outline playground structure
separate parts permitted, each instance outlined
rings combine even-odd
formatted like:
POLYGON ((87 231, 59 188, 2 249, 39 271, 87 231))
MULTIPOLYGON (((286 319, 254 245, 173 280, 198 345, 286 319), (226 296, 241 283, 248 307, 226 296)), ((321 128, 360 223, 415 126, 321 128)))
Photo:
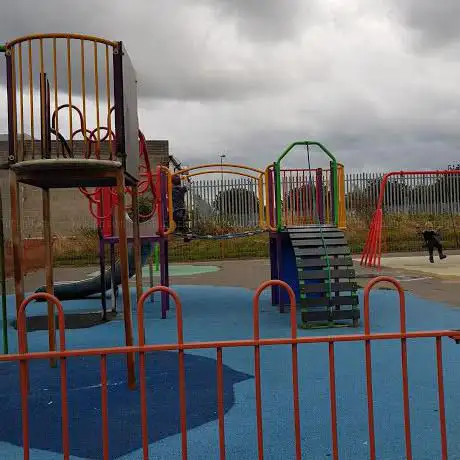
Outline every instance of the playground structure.
MULTIPOLYGON (((93 187, 115 187, 120 259, 120 282, 122 288, 126 346, 132 346, 133 338, 129 288, 129 263, 125 208, 126 186, 132 189, 134 270, 136 274, 138 298, 141 294, 140 241, 138 207, 139 161, 136 75, 123 43, 76 34, 44 34, 22 37, 8 43, 5 50, 7 75, 9 153, 11 216, 16 306, 18 311, 24 299, 21 229, 20 182, 42 189, 45 254, 46 292, 51 295, 54 291, 50 215, 50 190, 54 188, 78 188, 94 200, 86 188, 93 187), (73 151, 73 140, 76 134, 81 134, 88 148, 79 153, 73 151), (73 124, 74 101, 81 99, 80 126, 76 131, 73 124), (58 110, 68 108, 68 124, 63 123, 58 110), (51 139, 52 133, 61 143, 62 149, 52 149, 51 139), (87 81, 87 73, 91 69, 95 78, 91 83, 87 81), (95 119, 96 129, 89 131, 89 119, 95 119), (102 127, 101 121, 104 110, 107 127, 102 127), (88 93, 94 94, 94 101, 88 102, 88 93), (75 66, 75 53, 80 57, 75 66), (25 135, 26 129, 30 129, 30 136, 25 135), (101 148, 106 139, 107 149, 101 148)), ((55 350, 54 304, 48 300, 49 348, 55 350)), ((134 356, 128 355, 128 385, 134 385, 134 356)))
MULTIPOLYGON (((316 322, 332 326, 343 320, 351 320, 357 326, 359 315, 357 291, 350 252, 343 233, 345 222, 343 167, 323 145, 314 141, 298 141, 288 146, 278 159, 264 170, 238 165, 204 165, 172 171, 161 165, 154 171, 149 167, 144 137, 138 128, 135 73, 122 43, 74 34, 49 34, 24 37, 8 43, 5 50, 8 82, 9 156, 16 315, 18 323, 18 353, 0 355, 0 361, 19 365, 23 455, 27 460, 30 455, 29 429, 33 426, 28 411, 35 402, 28 398, 31 368, 37 360, 59 361, 61 402, 59 407, 64 459, 74 454, 73 449, 86 447, 84 442, 75 442, 69 421, 69 397, 68 360, 96 356, 100 361, 101 433, 101 457, 110 459, 108 362, 117 354, 127 360, 128 387, 135 388, 135 360, 139 361, 140 427, 143 458, 149 458, 148 391, 146 358, 149 352, 177 352, 180 450, 182 458, 187 458, 189 450, 186 379, 186 349, 216 349, 217 388, 218 454, 222 460, 226 454, 223 349, 248 349, 254 351, 255 411, 258 458, 264 458, 264 429, 261 360, 261 347, 288 346, 291 367, 293 442, 290 447, 298 460, 307 451, 302 440, 304 414, 301 409, 299 374, 304 366, 298 366, 300 345, 327 343, 330 414, 331 457, 339 459, 339 423, 336 384, 335 348, 340 341, 364 344, 369 457, 375 460, 377 449, 373 388, 371 342, 389 340, 400 342, 402 369, 402 411, 404 423, 404 450, 407 458, 413 458, 409 402, 407 339, 435 339, 441 458, 446 459, 448 452, 444 392, 442 338, 454 336, 451 330, 408 332, 406 328, 406 307, 402 287, 391 278, 381 277, 371 281, 364 293, 364 333, 322 337, 301 336, 297 329, 297 308, 299 304, 304 327, 316 322), (208 173, 215 174, 223 171, 246 177, 257 184, 257 205, 250 210, 257 216, 253 231, 269 232, 272 280, 260 286, 253 298, 252 339, 188 342, 184 340, 183 310, 179 296, 168 287, 168 241, 175 233, 172 179, 175 175, 187 180, 208 173), (54 284, 50 216, 50 188, 78 187, 89 200, 90 211, 99 224, 101 240, 101 272, 99 277, 75 283, 54 284), (105 293, 112 288, 114 303, 118 284, 122 289, 125 346, 102 349, 66 350, 65 307, 59 299, 84 298, 94 293, 102 293, 103 320, 107 313, 105 293), (46 248, 46 292, 37 292, 24 300, 19 186, 20 182, 42 188, 44 232, 46 248), (388 333, 371 333, 369 297, 372 288, 381 281, 393 283, 399 294, 400 331, 388 333), (144 310, 146 300, 156 292, 161 293, 162 317, 166 318, 170 297, 174 299, 177 330, 176 343, 150 345, 146 340, 144 310), (287 338, 263 339, 260 328, 260 296, 267 287, 272 289, 271 304, 289 309, 290 331, 287 338), (34 301, 47 301, 49 352, 30 353, 27 342, 26 311, 34 301), (156 247, 160 254, 161 285, 143 292, 141 267, 156 247), (282 169, 283 160, 296 146, 305 146, 309 163, 306 169, 282 169), (134 274, 136 278, 138 341, 134 345, 129 279, 134 274), (330 169, 311 168, 309 148, 317 146, 330 160, 330 169), (87 92, 88 61, 93 66, 95 105, 90 116, 87 92), (141 225, 138 201, 139 194, 147 195, 152 205, 141 225), (75 152, 72 146, 75 135, 82 136, 88 147, 83 152, 75 152), (111 245, 111 271, 105 273, 105 244, 111 245), (60 351, 56 350, 54 317, 57 309, 60 351), (59 124, 61 110, 68 109, 68 127, 59 124), (64 62, 67 72, 63 88, 58 63, 64 62), (61 143, 61 149, 51 149, 51 134, 61 143), (72 113, 79 113, 80 127, 74 130, 72 113), (115 263, 113 255, 115 243, 119 247, 120 261, 115 263), (101 102, 101 81, 106 87, 105 101, 101 102), (106 127, 101 124, 103 109, 108 117, 106 127), (88 128, 92 117, 96 120, 94 130, 88 128), (131 206, 126 206, 126 195, 131 195, 131 206), (40 136, 35 137, 34 130, 39 124, 40 136), (82 111, 74 103, 80 97, 82 111), (103 61, 103 78, 100 73, 101 57, 103 61), (79 75, 78 84, 73 77, 75 73, 79 75), (75 66, 75 50, 79 57, 75 66)), ((370 246, 372 255, 380 249, 377 217, 370 246)))

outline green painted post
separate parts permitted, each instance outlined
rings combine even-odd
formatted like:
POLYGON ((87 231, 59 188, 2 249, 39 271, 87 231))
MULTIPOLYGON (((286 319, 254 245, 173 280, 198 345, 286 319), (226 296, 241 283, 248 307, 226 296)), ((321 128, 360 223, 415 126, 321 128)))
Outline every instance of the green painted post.
POLYGON ((160 257, 159 250, 159 244, 156 244, 155 246, 154 253, 155 269, 158 273, 159 269, 159 261, 160 257))
POLYGON ((5 254, 5 250, 4 229, 3 208, 2 201, 1 188, 0 191, 0 280, 1 286, 2 320, 3 344, 3 353, 8 355, 8 342, 7 319, 6 291, 6 277, 5 254))

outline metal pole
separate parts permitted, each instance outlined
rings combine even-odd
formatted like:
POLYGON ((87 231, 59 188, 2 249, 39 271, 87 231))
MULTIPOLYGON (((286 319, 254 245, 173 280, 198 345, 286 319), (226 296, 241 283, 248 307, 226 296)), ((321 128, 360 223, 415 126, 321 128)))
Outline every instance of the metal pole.
POLYGON ((7 317, 6 294, 6 268, 5 261, 4 232, 4 228, 3 207, 2 202, 1 187, 0 189, 0 277, 2 296, 1 295, 2 311, 2 322, 3 344, 3 353, 8 355, 8 345, 7 322, 7 317))
MULTIPOLYGON (((6 274, 5 251, 4 225, 3 210, 2 196, 0 187, 0 282, 2 294, 1 293, 2 313, 2 324, 3 346, 3 353, 8 355, 8 345, 7 322, 6 292, 6 274)), ((0 52, 5 53, 6 49, 5 45, 0 45, 0 52)))
MULTIPOLYGON (((155 246, 154 253, 155 267, 155 271, 159 272, 160 256, 160 248, 158 243, 156 243, 155 246)), ((152 285, 153 287, 153 283, 152 281, 152 285)))

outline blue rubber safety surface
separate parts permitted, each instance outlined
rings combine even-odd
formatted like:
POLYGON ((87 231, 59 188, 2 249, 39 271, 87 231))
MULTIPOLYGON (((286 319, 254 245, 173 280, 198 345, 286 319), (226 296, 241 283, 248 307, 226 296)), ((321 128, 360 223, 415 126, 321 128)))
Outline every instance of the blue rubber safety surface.
MULTIPOLYGON (((246 339, 252 337, 252 292, 246 289, 204 286, 177 286, 183 304, 185 341, 246 339)), ((223 350, 226 453, 228 459, 257 459, 257 442, 254 367, 254 349, 241 347, 223 350)), ((335 345, 339 449, 340 459, 369 459, 364 343, 343 342, 335 345)), ((298 347, 302 445, 303 459, 325 459, 332 457, 330 416, 328 344, 305 344, 298 347)), ((261 348, 264 447, 266 459, 294 459, 294 437, 291 359, 291 346, 275 346, 261 348)), ((408 342, 409 379, 413 457, 419 460, 441 458, 435 346, 435 339, 416 339, 408 342)), ((216 379, 216 349, 187 351, 185 360, 189 459, 215 459, 219 454, 216 379)), ((405 459, 402 396, 400 341, 377 341, 372 344, 377 459, 405 459)), ((148 426, 151 458, 169 459, 180 458, 180 440, 177 354, 173 352, 156 352, 147 357, 148 426)), ((68 358, 70 441, 72 458, 102 459, 100 358, 68 358)), ((30 365, 30 393, 29 402, 31 450, 33 459, 62 459, 59 379, 59 368, 50 368, 48 361, 37 361, 30 365)), ((139 390, 130 391, 126 386, 126 357, 110 356, 107 361, 108 379, 110 457, 124 460, 142 458, 139 390)), ((1 363, 0 368, 0 450, 2 458, 22 458, 21 420, 18 363, 1 363)), ((444 377, 449 459, 460 459, 460 418, 459 413, 460 347, 449 339, 443 339, 444 377)), ((409 330, 460 329, 460 310, 407 295, 407 322, 409 330)), ((86 348, 124 345, 123 323, 121 319, 92 328, 66 331, 67 348, 86 348)), ((371 323, 373 332, 390 332, 399 330, 399 307, 396 294, 391 291, 375 291, 371 297, 371 323)), ((153 303, 147 302, 145 309, 146 341, 150 343, 170 343, 176 340, 176 309, 172 307, 166 320, 160 320, 160 303, 158 295, 153 303)), ((285 337, 290 335, 289 314, 281 314, 270 304, 268 290, 261 298, 260 324, 262 337, 285 337)), ((358 328, 298 330, 299 335, 339 335, 363 332, 362 325, 358 328)), ((99 299, 64 302, 66 312, 99 310, 99 299)), ((46 350, 48 345, 47 331, 39 331, 28 334, 29 350, 34 351, 46 350)), ((30 304, 28 314, 43 314, 47 309, 45 304, 30 304)), ((16 331, 9 327, 10 347, 16 349, 16 331)), ((8 299, 8 314, 10 321, 14 316, 14 298, 8 299)), ((137 331, 136 310, 132 309, 136 337, 137 331)))

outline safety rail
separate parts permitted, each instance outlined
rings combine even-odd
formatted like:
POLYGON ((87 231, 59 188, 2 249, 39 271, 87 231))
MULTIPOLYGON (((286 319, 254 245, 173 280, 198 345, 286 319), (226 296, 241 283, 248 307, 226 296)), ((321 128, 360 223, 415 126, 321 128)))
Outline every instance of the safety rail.
POLYGON ((324 224, 330 224, 334 221, 332 201, 331 170, 319 168, 291 169, 284 168, 280 170, 281 178, 282 210, 283 224, 289 227, 310 225, 319 223, 324 224))
POLYGON ((281 154, 274 164, 275 176, 276 202, 277 226, 278 231, 281 231, 288 223, 283 221, 282 193, 281 164, 284 158, 297 146, 306 146, 307 148, 311 146, 317 146, 330 159, 331 181, 331 192, 332 198, 331 203, 332 211, 332 221, 334 225, 338 225, 339 219, 339 214, 338 205, 339 201, 338 188, 338 181, 337 162, 335 157, 329 150, 320 143, 316 141, 304 140, 306 141, 296 141, 289 145, 281 154))
POLYGON ((123 52, 121 43, 87 35, 59 33, 29 35, 12 40, 5 45, 7 65, 8 107, 11 133, 9 159, 10 163, 43 158, 89 158, 93 145, 97 158, 115 161, 115 150, 120 151, 114 144, 122 141, 119 135, 117 140, 114 134, 115 126, 121 131, 119 110, 124 106, 119 105, 120 88, 119 73, 122 69, 117 67, 117 59, 121 59, 123 52), (82 138, 84 144, 74 151, 74 141, 78 133, 82 138), (96 126, 92 131, 87 127, 88 118, 95 118, 96 126), (74 114, 76 114, 80 125, 75 129, 74 114), (56 137, 55 143, 51 143, 51 133, 56 137), (81 109, 75 105, 75 101, 81 101, 81 109), (30 126, 30 133, 26 135, 25 128, 30 126), (103 126, 102 120, 107 120, 107 125, 103 126), (116 121, 111 121, 114 114, 116 121), (59 112, 66 110, 65 115, 59 112), (67 117, 67 123, 62 122, 67 117))
MULTIPOLYGON (((405 452, 407 458, 412 458, 412 448, 409 401, 407 341, 419 338, 434 338, 436 343, 437 388, 438 396, 440 432, 440 458, 447 459, 448 452, 444 390, 442 351, 442 337, 452 337, 454 331, 448 330, 421 331, 407 332, 404 292, 399 282, 389 277, 377 277, 368 284, 364 292, 364 333, 327 336, 297 336, 297 317, 295 296, 291 288, 284 282, 276 280, 266 281, 256 291, 253 298, 253 338, 241 340, 184 342, 182 307, 179 297, 172 289, 160 286, 150 289, 143 294, 138 304, 138 345, 127 347, 80 349, 65 350, 64 313, 58 300, 48 294, 35 295, 25 300, 18 314, 19 353, 0 355, 0 362, 20 362, 20 368, 24 458, 30 459, 28 405, 28 388, 27 365, 34 360, 56 359, 60 361, 61 375, 62 419, 62 447, 65 459, 72 454, 71 435, 69 438, 66 365, 69 359, 90 356, 100 357, 102 440, 102 456, 104 460, 110 458, 107 360, 112 355, 138 356, 141 406, 142 448, 144 460, 149 458, 149 442, 147 426, 147 413, 149 406, 146 396, 145 354, 153 352, 164 351, 178 351, 179 381, 179 406, 181 441, 181 455, 184 460, 188 455, 187 424, 187 410, 185 384, 186 378, 184 356, 187 350, 216 350, 218 441, 220 459, 226 459, 225 413, 223 403, 223 350, 241 347, 254 348, 254 362, 257 438, 257 458, 264 459, 264 440, 261 359, 261 347, 290 345, 292 356, 292 374, 294 433, 293 455, 297 459, 302 459, 303 452, 300 417, 298 347, 308 344, 328 344, 328 357, 331 445, 332 459, 337 460, 339 456, 339 448, 335 356, 335 351, 337 343, 352 342, 363 343, 365 350, 366 393, 368 406, 369 458, 376 460, 375 425, 374 418, 371 344, 376 341, 397 340, 401 342, 401 359, 405 452), (26 329, 25 322, 25 307, 39 296, 53 302, 58 308, 60 331, 60 350, 51 352, 25 352, 26 329), (160 291, 172 297, 176 304, 177 343, 147 344, 144 329, 144 303, 150 295, 160 291), (290 299, 290 336, 283 338, 261 338, 259 316, 259 297, 266 288, 276 285, 286 289, 290 299), (375 286, 383 282, 391 283, 399 293, 400 315, 400 330, 396 332, 371 332, 370 315, 370 293, 375 286)), ((304 433, 303 438, 308 437, 309 433, 304 433)), ((302 417, 309 417, 307 412, 302 417)))

